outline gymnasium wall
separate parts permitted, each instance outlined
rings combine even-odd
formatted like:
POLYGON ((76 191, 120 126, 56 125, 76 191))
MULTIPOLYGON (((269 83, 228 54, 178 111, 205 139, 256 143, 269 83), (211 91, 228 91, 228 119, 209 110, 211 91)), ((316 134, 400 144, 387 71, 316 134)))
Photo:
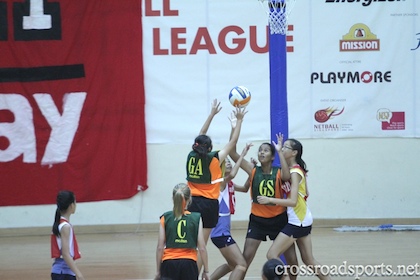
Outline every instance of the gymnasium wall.
MULTIPOLYGON (((420 147, 418 139, 370 139, 322 139, 302 140, 304 147, 304 158, 308 164, 309 174, 308 178, 310 194, 308 201, 314 216, 315 223, 341 225, 351 222, 358 224, 357 220, 372 220, 372 225, 386 221, 391 221, 395 224, 407 223, 407 219, 419 222, 420 211, 417 206, 420 196, 418 178, 418 158, 420 147)), ((190 145, 155 145, 147 146, 148 153, 149 179, 150 188, 126 200, 78 203, 77 212, 72 217, 72 222, 79 226, 97 226, 116 225, 112 230, 123 230, 119 225, 130 225, 130 230, 151 229, 146 224, 157 224, 159 215, 172 207, 171 190, 176 183, 184 181, 184 159, 190 145)), ((56 205, 42 205, 44 206, 0 207, 0 227, 4 230, 15 228, 50 227, 53 221, 56 205)), ((231 219, 245 223, 250 212, 249 194, 237 193, 237 211, 231 219)), ((260 142, 256 142, 248 156, 255 156, 260 142)), ((244 173, 240 172, 235 180, 240 183, 246 179, 244 173)), ((240 150, 246 144, 242 142, 237 145, 240 150)))
MULTIPOLYGON (((362 220, 402 222, 420 219, 420 209, 416 207, 420 197, 417 167, 420 150, 419 132, 420 122, 418 90, 420 23, 418 1, 322 1, 298 0, 289 19, 293 27, 288 40, 289 136, 300 139, 304 147, 303 159, 308 163, 309 205, 313 212, 315 220, 336 223, 362 220), (340 50, 342 40, 355 40, 359 28, 361 33, 360 41, 371 39, 370 43, 380 42, 380 50, 340 50), (328 109, 342 111, 322 122, 314 116, 319 110, 328 109), (350 82, 341 82, 339 75, 351 76, 350 82)), ((233 85, 244 84, 251 90, 252 96, 238 145, 238 151, 248 142, 255 143, 248 156, 256 157, 258 145, 269 140, 269 74, 266 33, 267 16, 257 0, 218 1, 158 1, 144 0, 143 5, 143 45, 146 101, 147 173, 147 188, 128 199, 78 203, 77 213, 72 218, 72 223, 79 226, 100 226, 115 225, 115 231, 123 224, 138 230, 149 224, 157 224, 159 215, 171 207, 171 191, 174 184, 185 181, 185 159, 193 140, 209 112, 211 102, 215 97, 222 101, 223 109, 216 117, 208 133, 213 138, 215 149, 222 147, 229 135, 228 117, 232 108, 227 100, 227 93, 233 85)), ((47 228, 52 224, 56 207, 53 201, 46 205, 0 207, 0 230, 47 228)), ((237 213, 232 217, 234 221, 246 223, 250 209, 249 194, 237 193, 237 213)), ((235 181, 242 182, 247 178, 241 170, 235 181)))

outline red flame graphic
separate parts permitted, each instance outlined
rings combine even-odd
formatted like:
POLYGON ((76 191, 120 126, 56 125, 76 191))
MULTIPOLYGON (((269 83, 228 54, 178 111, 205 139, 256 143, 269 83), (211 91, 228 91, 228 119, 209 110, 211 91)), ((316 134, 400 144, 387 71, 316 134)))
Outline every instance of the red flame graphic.
POLYGON ((340 115, 344 110, 344 106, 338 113, 338 109, 329 107, 328 108, 322 109, 315 112, 314 117, 317 122, 322 123, 323 123, 329 120, 331 117, 340 115))

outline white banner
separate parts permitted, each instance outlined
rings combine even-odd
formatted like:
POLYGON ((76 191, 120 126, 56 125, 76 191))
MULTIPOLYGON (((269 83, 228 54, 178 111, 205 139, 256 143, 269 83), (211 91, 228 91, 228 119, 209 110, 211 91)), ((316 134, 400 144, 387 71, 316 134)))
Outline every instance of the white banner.
POLYGON ((420 100, 415 96, 419 89, 419 54, 420 24, 419 11, 414 0, 400 1, 298 1, 292 16, 292 21, 295 27, 295 52, 288 56, 288 81, 290 134, 298 138, 378 137, 420 137, 420 118, 419 114, 420 100))
MULTIPOLYGON (((416 0, 394 1, 371 1, 297 0, 288 22, 294 29, 288 33, 288 50, 287 54, 289 130, 289 137, 302 138, 381 137, 420 137, 420 99, 415 97, 419 89, 419 76, 420 28, 419 8, 416 0)), ((256 0, 219 0, 205 1, 165 0, 159 1, 143 0, 143 48, 145 68, 147 143, 191 143, 199 131, 210 110, 211 101, 216 98, 222 102, 223 109, 214 119, 209 134, 215 143, 225 143, 230 131, 230 125, 227 118, 233 108, 228 101, 228 92, 233 86, 244 85, 250 89, 252 97, 240 136, 244 141, 269 140, 270 136, 268 38, 266 32, 268 18, 265 8, 256 0)))

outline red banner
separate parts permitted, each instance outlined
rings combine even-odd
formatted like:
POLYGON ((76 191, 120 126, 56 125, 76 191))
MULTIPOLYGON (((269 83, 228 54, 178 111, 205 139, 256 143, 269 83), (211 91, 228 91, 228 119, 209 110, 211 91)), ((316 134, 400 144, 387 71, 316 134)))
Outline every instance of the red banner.
POLYGON ((0 124, 0 206, 19 205, 53 204, 58 191, 64 189, 74 190, 78 202, 129 198, 141 190, 147 189, 147 167, 145 125, 145 102, 143 74, 141 10, 141 1, 136 0, 42 1, 10 1, 0 1, 0 124))

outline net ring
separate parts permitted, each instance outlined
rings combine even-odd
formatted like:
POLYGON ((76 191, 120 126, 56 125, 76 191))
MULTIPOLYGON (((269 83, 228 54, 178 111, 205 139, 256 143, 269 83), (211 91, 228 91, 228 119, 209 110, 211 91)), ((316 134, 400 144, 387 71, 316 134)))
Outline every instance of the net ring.
POLYGON ((269 23, 270 31, 271 34, 279 34, 286 35, 288 27, 288 17, 295 4, 296 0, 259 0, 259 1, 265 10, 268 15, 268 19, 269 23))

